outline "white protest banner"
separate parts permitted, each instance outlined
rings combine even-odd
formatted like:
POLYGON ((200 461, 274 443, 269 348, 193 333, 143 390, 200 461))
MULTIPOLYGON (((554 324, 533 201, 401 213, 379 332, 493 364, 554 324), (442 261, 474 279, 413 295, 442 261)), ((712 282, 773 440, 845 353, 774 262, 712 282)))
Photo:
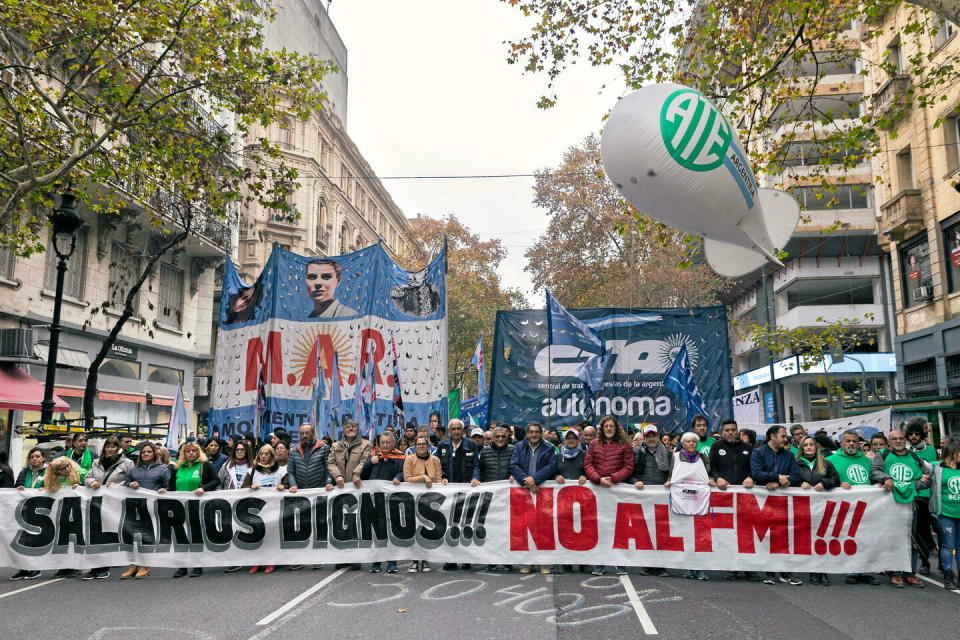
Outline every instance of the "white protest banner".
POLYGON ((734 420, 742 427, 748 424, 754 424, 762 422, 762 404, 759 390, 755 389, 746 393, 734 396, 733 403, 734 420))
POLYGON ((505 481, 480 485, 395 486, 379 481, 364 483, 362 490, 304 490, 294 493, 266 489, 162 494, 119 487, 62 489, 53 496, 40 490, 0 490, 0 565, 22 569, 89 568, 132 564, 160 567, 182 567, 416 560, 447 562, 535 564, 594 564, 720 570, 773 571, 797 570, 838 573, 909 569, 910 506, 896 503, 888 492, 872 487, 822 492, 800 490, 734 489, 712 492, 711 515, 694 517, 672 514, 663 486, 639 491, 629 484, 612 488, 546 483, 536 495, 505 481))
MULTIPOLYGON (((832 440, 838 440, 844 431, 852 429, 858 431, 864 439, 869 439, 875 432, 889 433, 891 418, 891 409, 887 408, 875 412, 835 419, 819 421, 797 422, 785 422, 777 423, 789 428, 796 424, 803 426, 807 433, 812 435, 823 429, 832 440)), ((761 438, 772 425, 756 423, 740 423, 738 427, 754 429, 761 438)))

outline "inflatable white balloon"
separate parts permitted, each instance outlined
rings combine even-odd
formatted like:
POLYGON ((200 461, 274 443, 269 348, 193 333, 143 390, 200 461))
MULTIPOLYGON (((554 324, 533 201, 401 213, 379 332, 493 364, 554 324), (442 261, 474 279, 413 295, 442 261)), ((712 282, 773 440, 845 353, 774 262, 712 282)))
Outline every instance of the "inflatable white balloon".
POLYGON ((720 275, 735 277, 749 273, 767 261, 783 266, 776 253, 785 247, 799 220, 800 209, 793 197, 784 191, 759 188, 742 146, 729 122, 711 102, 696 90, 677 84, 663 83, 642 88, 621 99, 608 119, 601 138, 601 154, 607 174, 625 198, 641 212, 670 226, 704 238, 704 253, 712 269, 720 275))

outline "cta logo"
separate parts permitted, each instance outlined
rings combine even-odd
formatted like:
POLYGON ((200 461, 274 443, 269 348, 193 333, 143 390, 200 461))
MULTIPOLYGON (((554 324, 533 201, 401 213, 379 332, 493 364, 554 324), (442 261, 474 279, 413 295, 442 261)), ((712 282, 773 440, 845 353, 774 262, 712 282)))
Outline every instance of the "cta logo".
POLYGON ((684 88, 674 92, 664 101, 660 116, 660 130, 665 147, 673 159, 684 168, 694 171, 703 172, 717 168, 721 165, 731 142, 732 132, 726 120, 708 99, 696 91, 684 88))

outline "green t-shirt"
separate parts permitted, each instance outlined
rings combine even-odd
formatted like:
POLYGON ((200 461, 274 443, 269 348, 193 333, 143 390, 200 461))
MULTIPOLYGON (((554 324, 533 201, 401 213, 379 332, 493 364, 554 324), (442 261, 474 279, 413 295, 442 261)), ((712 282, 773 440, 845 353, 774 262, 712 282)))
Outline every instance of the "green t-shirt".
MULTIPOLYGON (((922 449, 912 449, 920 458, 930 463, 931 465, 937 462, 937 454, 935 448, 928 444, 922 449)), ((929 498, 931 494, 931 489, 923 489, 918 492, 918 496, 929 498)))
POLYGON ((697 451, 709 455, 710 449, 713 443, 716 442, 716 439, 712 437, 707 437, 698 444, 697 451))
POLYGON ((836 469, 842 482, 846 482, 854 486, 866 486, 870 485, 869 475, 870 473, 871 461, 865 454, 859 451, 853 456, 849 456, 841 450, 826 458, 836 469))
POLYGON ((884 472, 893 479, 894 488, 892 493, 896 502, 903 503, 912 503, 918 495, 915 483, 922 475, 922 468, 915 457, 908 450, 902 457, 891 450, 884 461, 884 472))
POLYGON ((945 466, 941 466, 941 507, 940 514, 947 517, 956 518, 960 518, 960 470, 950 468, 945 466))
POLYGON ((193 491, 200 487, 202 483, 202 463, 198 462, 192 465, 185 464, 176 470, 176 491, 193 491))

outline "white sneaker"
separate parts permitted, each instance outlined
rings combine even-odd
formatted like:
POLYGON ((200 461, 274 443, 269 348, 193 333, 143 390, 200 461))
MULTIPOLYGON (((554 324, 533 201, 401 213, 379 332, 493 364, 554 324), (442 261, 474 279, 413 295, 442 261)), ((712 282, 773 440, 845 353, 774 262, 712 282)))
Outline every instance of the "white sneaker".
POLYGON ((419 562, 414 560, 408 570, 408 573, 417 573, 420 571, 419 566, 419 562))

